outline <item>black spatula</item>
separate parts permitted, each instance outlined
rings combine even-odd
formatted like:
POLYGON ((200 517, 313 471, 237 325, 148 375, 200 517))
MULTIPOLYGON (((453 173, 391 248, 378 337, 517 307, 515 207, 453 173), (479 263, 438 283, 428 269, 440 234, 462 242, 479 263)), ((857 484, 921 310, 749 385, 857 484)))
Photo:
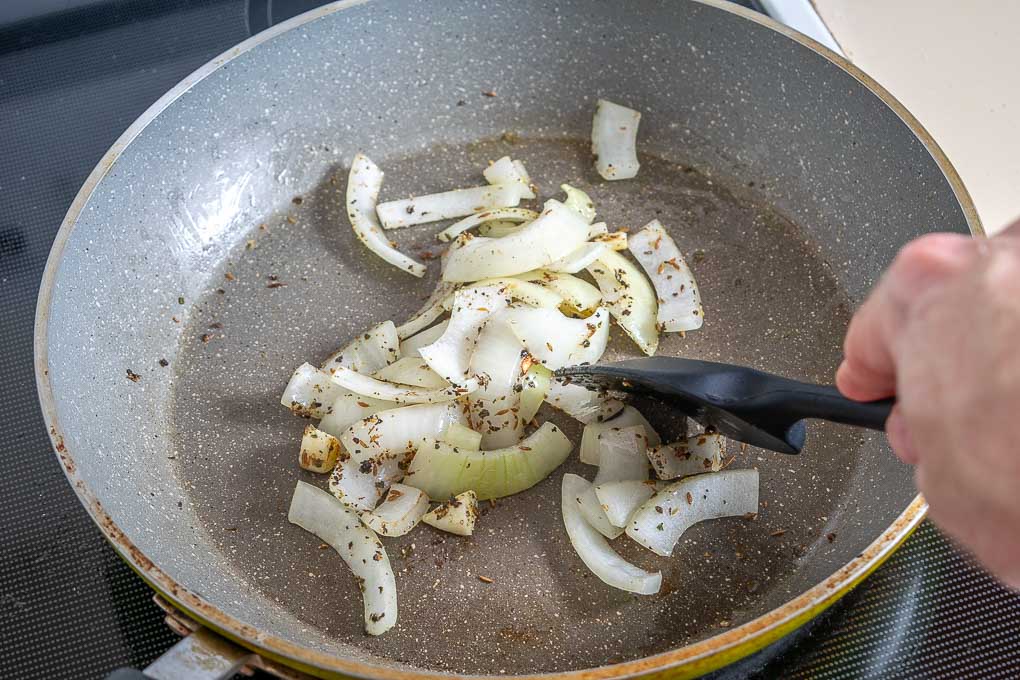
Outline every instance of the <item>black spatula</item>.
POLYGON ((892 399, 870 402, 856 402, 843 397, 833 386, 804 383, 746 367, 689 359, 665 357, 650 357, 609 364, 570 367, 556 371, 556 376, 595 389, 601 388, 650 394, 672 404, 680 411, 707 427, 713 427, 727 437, 778 452, 794 454, 802 450, 806 437, 805 418, 820 419, 882 431, 894 403, 892 399))

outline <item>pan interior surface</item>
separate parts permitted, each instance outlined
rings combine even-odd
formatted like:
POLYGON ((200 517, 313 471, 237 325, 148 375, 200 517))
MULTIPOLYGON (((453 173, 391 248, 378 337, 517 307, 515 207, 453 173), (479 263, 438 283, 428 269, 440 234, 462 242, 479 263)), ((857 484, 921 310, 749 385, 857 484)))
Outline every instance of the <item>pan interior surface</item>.
MULTIPOLYGON (((312 650, 375 664, 462 673, 513 674, 575 670, 640 658, 699 641, 779 607, 856 557, 892 523, 914 495, 910 469, 892 459, 881 437, 835 426, 812 425, 804 454, 795 458, 733 446, 733 466, 760 469, 762 508, 756 521, 726 520, 694 527, 669 559, 657 558, 622 538, 614 544, 625 557, 665 575, 661 594, 645 598, 610 589, 588 573, 567 542, 560 517, 559 480, 565 470, 591 477, 593 470, 573 461, 526 493, 486 505, 475 536, 465 540, 423 527, 386 543, 400 594, 400 623, 382 638, 364 636, 360 593, 337 555, 285 519, 295 480, 326 482, 296 467, 298 443, 304 423, 279 406, 279 395, 292 370, 303 361, 318 362, 354 335, 386 317, 399 323, 417 308, 439 272, 435 262, 425 283, 387 266, 357 243, 343 215, 346 165, 363 150, 385 170, 384 200, 478 184, 484 164, 506 154, 524 161, 546 200, 566 181, 587 190, 610 228, 635 228, 658 217, 689 256, 706 304, 706 325, 685 338, 665 335, 659 353, 746 364, 806 381, 830 381, 851 310, 903 242, 930 229, 967 231, 967 221, 937 163, 893 111, 846 72, 783 35, 717 8, 691 3, 434 3, 376 2, 350 7, 289 31, 227 62, 174 101, 125 148, 77 217, 54 279, 47 344, 54 405, 77 476, 142 553, 213 606, 262 631, 312 650), (637 179, 607 184, 593 173, 586 135, 597 96, 642 110, 637 179), (491 42, 494 35, 517 35, 514 42, 491 42)), ((434 224, 392 233, 404 252, 439 254, 434 224)), ((680 432, 677 416, 647 404, 647 416, 664 434, 680 432)), ((616 329, 606 360, 636 356, 634 345, 616 329)), ((581 429, 545 410, 559 424, 576 443, 581 429)))

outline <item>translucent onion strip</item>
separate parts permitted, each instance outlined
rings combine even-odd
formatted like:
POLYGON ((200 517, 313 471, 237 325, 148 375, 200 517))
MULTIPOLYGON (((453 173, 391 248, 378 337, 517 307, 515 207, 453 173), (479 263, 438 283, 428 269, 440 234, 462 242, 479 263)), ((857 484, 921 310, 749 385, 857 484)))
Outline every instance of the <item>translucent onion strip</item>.
POLYGON ((520 274, 513 277, 541 285, 550 289, 560 295, 563 300, 561 311, 572 316, 585 317, 593 313, 602 301, 602 295, 598 288, 584 280, 568 274, 539 269, 520 274))
POLYGON ((384 229, 393 229, 461 217, 493 209, 517 206, 522 197, 522 186, 518 183, 482 186, 455 190, 377 204, 376 211, 384 229))
POLYGON ((570 542, 583 563, 603 582, 613 587, 640 594, 653 594, 659 591, 661 584, 661 573, 657 572, 653 573, 647 572, 624 560, 611 548, 605 538, 588 524, 581 513, 577 499, 592 485, 581 477, 568 473, 563 476, 561 499, 563 520, 570 542))
POLYGON ((382 185, 383 173, 372 161, 362 154, 358 154, 353 161, 349 176, 346 198, 347 213, 356 236, 362 243, 386 262, 417 277, 423 277, 426 271, 426 266, 399 252, 385 235, 379 225, 376 213, 378 195, 382 185))
POLYGON ((468 282, 490 277, 510 276, 542 267, 567 255, 583 244, 587 238, 588 226, 580 216, 557 201, 549 200, 540 216, 517 231, 501 238, 473 237, 469 234, 461 234, 449 250, 443 277, 445 281, 468 282))
POLYGON ((603 296, 603 301, 617 322, 646 354, 654 356, 658 343, 658 329, 656 320, 657 308, 656 296, 654 290, 640 270, 628 260, 615 251, 607 251, 591 266, 586 269, 594 278, 603 296))
POLYGON ((704 314, 700 293, 690 268, 675 243, 658 220, 653 220, 629 239, 630 250, 647 274, 655 289, 658 302, 657 320, 660 330, 667 332, 685 332, 702 327, 704 314))
POLYGON ((657 446, 661 443, 661 439, 654 429, 636 408, 626 405, 618 415, 606 421, 588 424, 584 429, 580 449, 580 461, 590 465, 599 465, 599 434, 612 429, 621 429, 636 425, 640 425, 644 428, 648 446, 657 446))
POLYGON ((470 394, 479 388, 479 380, 473 377, 464 379, 459 385, 450 385, 436 389, 419 389, 387 382, 338 366, 333 373, 332 380, 337 384, 359 395, 401 404, 431 404, 451 401, 460 397, 470 394))
POLYGON ((336 437, 340 437, 351 425, 380 411, 391 409, 395 407, 395 403, 378 399, 374 399, 349 392, 343 391, 328 407, 318 426, 322 430, 336 437))
POLYGON ((440 530, 463 536, 468 536, 472 535, 478 515, 477 494, 470 490, 457 495, 448 501, 441 504, 427 513, 423 518, 423 522, 440 530))
POLYGON ((405 356, 396 362, 373 373, 372 377, 385 382, 428 389, 436 389, 448 387, 450 384, 429 368, 420 356, 405 356))
POLYGON ((615 231, 602 234, 596 236, 592 239, 594 243, 600 243, 606 245, 610 250, 619 251, 627 250, 629 244, 627 233, 623 231, 615 231))
POLYGON ((595 486, 595 493, 602 507, 609 522, 615 527, 626 527, 632 515, 650 498, 658 491, 666 486, 666 482, 651 480, 624 480, 626 481, 609 482, 595 486))
POLYGON ((535 188, 531 183, 530 177, 521 161, 512 161, 509 156, 504 156, 488 166, 483 172, 486 181, 493 185, 518 183, 520 186, 521 198, 532 199, 536 198, 535 188))
POLYGON ((546 266, 547 270, 555 272, 569 273, 573 274, 584 270, 593 263, 610 248, 607 243, 599 242, 588 242, 570 254, 546 266))
POLYGON ((304 469, 319 473, 329 473, 335 465, 341 451, 341 445, 337 438, 309 424, 304 428, 299 455, 299 466, 304 469))
POLYGON ((586 319, 572 319, 554 310, 526 308, 508 309, 502 316, 530 354, 547 368, 553 370, 583 362, 583 358, 593 352, 601 356, 608 341, 609 315, 602 307, 586 319))
POLYGON ((402 484, 396 483, 391 485, 384 499, 375 509, 362 515, 362 521, 371 529, 380 535, 389 537, 400 536, 409 532, 419 523, 428 511, 429 499, 427 495, 418 489, 402 484))
POLYGON ((619 180, 635 177, 640 167, 636 153, 636 138, 641 115, 638 111, 613 103, 600 98, 596 105, 592 129, 592 152, 595 158, 595 168, 605 180, 619 180))
POLYGON ((649 462, 646 454, 647 440, 643 425, 640 424, 619 429, 611 428, 603 431, 598 435, 599 457, 599 466, 594 483, 598 485, 612 482, 634 480, 643 481, 648 479, 649 462))
POLYGON ((685 441, 651 447, 646 452, 658 479, 674 479, 721 469, 722 459, 726 440, 718 433, 691 435, 685 441))
POLYGON ((624 529, 611 523, 595 492, 595 487, 591 484, 587 484, 583 492, 576 498, 577 506, 588 524, 606 538, 613 539, 621 535, 624 529))
POLYGON ((363 471, 359 462, 352 459, 344 450, 330 476, 328 487, 331 494, 345 505, 359 512, 366 512, 372 510, 379 501, 388 484, 374 477, 374 470, 370 464, 363 471))
POLYGON ((288 521, 313 534, 333 548, 356 577, 363 595, 366 633, 378 636, 390 629, 397 621, 397 595, 394 576, 385 549, 373 532, 364 526, 357 515, 327 493, 309 484, 299 481, 296 486, 288 514, 288 521))
POLYGON ((503 289, 498 286, 465 288, 455 294, 450 322, 442 335, 435 342, 419 349, 419 353, 432 370, 453 385, 462 385, 469 380, 469 363, 482 328, 490 317, 505 310, 509 302, 503 289))
POLYGON ((482 437, 481 433, 458 423, 452 423, 441 436, 441 440, 455 447, 471 450, 480 450, 482 437))
POLYGON ((448 319, 419 332, 409 337, 400 343, 400 350, 402 357, 420 358, 420 348, 433 343, 444 333, 449 323, 448 319))
POLYGON ((469 371, 480 383, 480 387, 462 401, 469 406, 468 415, 472 428, 482 434, 481 448, 496 449, 516 444, 523 435, 525 421, 520 417, 522 356, 525 349, 504 320, 496 316, 487 322, 478 338, 477 345, 471 357, 469 371))
POLYGON ((520 417, 525 424, 529 422, 535 417, 550 390, 552 371, 533 361, 522 379, 523 388, 521 392, 520 417))
POLYGON ((324 417, 330 404, 338 397, 344 394, 346 390, 332 382, 330 374, 305 362, 294 371, 281 397, 281 404, 291 410, 294 414, 305 417, 320 418, 324 417))
POLYGON ((742 515, 758 512, 759 475, 756 469, 730 470, 693 476, 670 485, 646 501, 634 515, 626 531, 629 537, 661 556, 669 556, 682 535, 689 527, 700 521, 742 515))
POLYGON ((447 498, 469 490, 474 490, 480 500, 503 497, 524 491, 547 477, 566 459, 572 449, 571 441, 552 423, 546 422, 535 432, 515 446, 487 451, 473 451, 457 448, 436 440, 428 440, 422 444, 410 465, 406 482, 420 488, 434 498, 447 498))
POLYGON ((471 285, 474 286, 498 286, 508 293, 511 299, 519 301, 531 306, 550 309, 557 309, 563 302, 563 298, 556 292, 550 288, 514 277, 486 278, 471 285))
POLYGON ((398 338, 403 340, 418 333, 429 326, 444 313, 443 303, 448 298, 453 295, 456 290, 457 286, 446 282, 440 281, 420 310, 406 322, 396 328, 398 338))
POLYGON ((342 366, 361 373, 371 373, 397 361, 400 357, 399 340, 396 329, 392 321, 385 321, 372 327, 335 352, 323 363, 322 368, 332 373, 335 367, 342 366))
POLYGON ((466 217, 440 232, 437 237, 440 241, 447 242, 464 232, 490 221, 512 221, 520 223, 534 221, 540 214, 532 210, 520 208, 498 208, 500 209, 489 210, 466 217))
POLYGON ((578 213, 587 223, 591 224, 594 220, 596 214, 596 210, 593 202, 587 193, 568 184, 561 184, 560 188, 566 195, 564 202, 565 206, 578 213))

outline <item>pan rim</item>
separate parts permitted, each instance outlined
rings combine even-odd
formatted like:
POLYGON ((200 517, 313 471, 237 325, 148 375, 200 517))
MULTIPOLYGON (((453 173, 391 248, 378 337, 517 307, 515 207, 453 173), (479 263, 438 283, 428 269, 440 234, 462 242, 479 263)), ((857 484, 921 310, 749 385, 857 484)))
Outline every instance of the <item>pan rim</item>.
MULTIPOLYGON (((494 677, 421 670, 395 669, 318 652, 261 631, 224 612, 174 580, 143 553, 110 518, 98 498, 77 473, 73 455, 65 446, 48 369, 47 331, 55 279, 67 242, 92 194, 126 148, 154 119, 189 89, 233 59, 282 34, 336 12, 365 3, 369 0, 340 0, 292 18, 251 37, 207 62, 163 95, 129 126, 99 161, 75 197, 62 222, 48 256, 37 302, 34 333, 35 375, 40 404, 53 447, 71 485, 82 504, 115 550, 148 584, 189 615, 243 645, 290 666, 315 673, 341 673, 350 677, 413 680, 494 677)), ((911 534, 926 514, 927 502, 918 494, 895 521, 858 556, 809 589, 779 607, 740 626, 695 643, 655 655, 613 665, 560 673, 541 673, 511 676, 525 680, 543 680, 554 677, 594 680, 622 678, 668 672, 671 677, 688 677, 708 672, 746 656, 783 637, 830 606, 872 572, 911 534)), ((926 148, 948 182, 975 238, 986 235, 972 198, 945 153, 915 117, 882 86, 842 56, 806 36, 759 13, 722 0, 694 0, 700 4, 743 17, 800 43, 853 77, 891 109, 926 148)))

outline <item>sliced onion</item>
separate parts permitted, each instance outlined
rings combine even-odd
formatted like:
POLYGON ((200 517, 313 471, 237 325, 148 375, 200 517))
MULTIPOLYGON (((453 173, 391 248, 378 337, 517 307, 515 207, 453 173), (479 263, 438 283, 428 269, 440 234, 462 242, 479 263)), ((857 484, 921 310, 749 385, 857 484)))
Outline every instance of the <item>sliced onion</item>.
POLYGON ((442 441, 455 447, 470 450, 479 450, 481 446, 482 434, 458 423, 452 423, 441 436, 442 441))
POLYGON ((488 166, 483 172, 486 181, 493 185, 519 183, 521 198, 532 199, 536 198, 535 188, 531 184, 529 175, 520 161, 512 161, 509 156, 504 156, 488 166))
POLYGON ((632 480, 644 481, 648 479, 649 463, 646 453, 647 447, 647 438, 642 424, 618 429, 611 428, 598 434, 599 458, 599 465, 594 484, 599 485, 612 482, 632 480))
POLYGON ((468 536, 472 535, 478 515, 477 497, 474 491, 468 490, 441 504, 427 513, 423 519, 423 522, 440 530, 463 536, 468 536))
POLYGON ((418 333, 429 326, 444 313, 443 303, 456 292, 457 286, 444 281, 440 281, 420 310, 410 319, 396 328, 398 337, 402 340, 418 333))
POLYGON ((545 399, 550 388, 552 372, 537 362, 532 362, 527 372, 522 379, 523 388, 521 392, 520 415, 522 422, 527 423, 534 418, 545 399))
POLYGON ((456 448, 440 441, 430 440, 423 443, 411 463, 406 480, 435 498, 451 497, 468 490, 474 490, 480 500, 503 497, 524 491, 544 479, 566 459, 572 448, 570 440, 552 423, 546 422, 535 432, 515 446, 487 451, 472 451, 456 448))
POLYGON ((422 358, 419 352, 420 348, 433 343, 444 333, 449 323, 447 319, 437 324, 419 332, 409 337, 400 343, 400 349, 401 355, 405 358, 422 358))
POLYGON ((406 464, 426 437, 438 437, 453 423, 466 424, 466 419, 459 404, 453 401, 435 404, 418 404, 382 411, 352 425, 340 438, 345 450, 360 467, 369 472, 376 480, 387 483, 399 480, 403 475, 406 464))
POLYGON ((566 195, 564 205, 579 214, 587 223, 591 224, 594 220, 596 212, 593 202, 587 193, 568 184, 561 184, 560 188, 566 195))
POLYGON ((394 402, 371 398, 344 391, 330 404, 318 425, 319 429, 339 438, 351 425, 380 411, 391 409, 397 406, 394 402))
POLYGON ((525 422, 520 416, 522 354, 524 350, 523 346, 502 318, 493 318, 488 321, 478 337, 478 341, 470 361, 469 373, 476 376, 481 386, 463 401, 469 405, 468 415, 473 429, 482 433, 481 448, 496 449, 516 444, 523 435, 525 422))
POLYGON ((740 470, 728 470, 689 477, 679 482, 671 484, 648 500, 634 515, 626 531, 632 539, 661 556, 669 556, 683 533, 695 523, 706 520, 756 513, 758 509, 759 479, 758 471, 753 469, 740 470))
POLYGON ((597 238, 597 237, 609 234, 606 222, 598 222, 590 225, 589 230, 589 240, 597 238))
POLYGON ((428 389, 437 389, 449 387, 449 383, 429 368, 420 356, 405 356, 396 362, 373 373, 372 377, 385 382, 428 389))
POLYGON ((337 438, 309 424, 304 428, 299 456, 299 466, 304 469, 319 473, 326 473, 331 471, 335 465, 341 450, 340 442, 337 438))
POLYGON ((553 290, 538 284, 526 281, 513 277, 501 277, 485 279, 474 283, 472 287, 481 286, 498 286, 508 293, 512 300, 517 300, 531 306, 552 309, 557 309, 563 302, 563 298, 553 290))
POLYGON ((609 232, 594 237, 592 242, 604 244, 611 250, 618 251, 628 250, 628 237, 626 231, 622 231, 609 232))
POLYGON ((636 153, 636 137, 641 114, 637 111, 602 99, 598 99, 592 125, 592 152, 595 157, 595 165, 599 174, 606 180, 619 180, 635 177, 640 167, 636 153))
POLYGON ((653 355, 658 345, 658 330, 656 322, 657 305, 655 292, 642 273, 628 260, 614 251, 607 251, 594 264, 586 269, 594 278, 603 296, 603 300, 617 322, 646 354, 653 355))
POLYGON ((399 340, 396 329, 392 321, 386 321, 372 327, 335 352, 323 363, 322 368, 332 373, 338 365, 363 373, 371 373, 397 361, 400 357, 399 340))
POLYGON ((377 204, 376 211, 384 229, 393 229, 466 216, 479 212, 518 205, 522 197, 522 184, 516 183, 482 186, 455 190, 377 204))
POLYGON ((666 486, 665 482, 653 480, 627 480, 604 483, 594 487, 596 496, 609 522, 615 527, 626 527, 632 515, 651 497, 666 486))
POLYGON ((357 394, 400 404, 431 404, 452 401, 460 397, 470 394, 479 388, 479 380, 473 377, 467 378, 457 384, 430 390, 419 389, 387 382, 341 367, 336 367, 332 378, 335 383, 357 394))
POLYGON ((724 438, 718 433, 692 435, 684 441, 649 448, 647 455, 659 479, 672 479, 720 470, 725 444, 724 438))
MULTIPOLYGON (((491 220, 483 223, 479 225, 478 230, 479 235, 492 238, 501 238, 517 231, 524 226, 524 223, 513 222, 508 220, 491 220)), ((536 217, 539 213, 535 213, 536 217)))
POLYGON ((449 241, 466 231, 492 221, 510 221, 518 223, 530 222, 539 217, 539 213, 532 210, 520 208, 499 208, 470 215, 457 222, 440 232, 436 237, 441 241, 449 241))
POLYGON ((564 313, 573 316, 586 317, 593 313, 602 301, 602 295, 598 288, 583 280, 568 274, 539 269, 520 274, 514 277, 544 286, 554 291, 562 297, 564 301, 560 308, 564 313))
POLYGON ((553 272, 576 273, 585 269, 593 263, 605 252, 610 249, 608 243, 598 242, 588 242, 568 255, 547 265, 546 269, 553 272))
POLYGON ((644 417, 633 406, 625 406, 618 415, 606 421, 588 424, 584 429, 580 449, 580 462, 592 465, 599 465, 599 436, 604 432, 614 429, 622 429, 636 425, 640 425, 644 428, 648 446, 658 446, 661 442, 660 437, 644 417))
POLYGON ((607 538, 612 539, 618 537, 624 532, 624 528, 613 525, 609 520, 606 512, 597 498, 594 485, 588 484, 585 489, 576 499, 577 505, 586 522, 594 529, 607 538))
POLYGON ((380 535, 389 537, 400 536, 409 532, 419 523, 428 511, 429 499, 425 493, 411 486, 396 483, 391 485, 383 501, 373 510, 362 515, 362 521, 371 529, 380 535))
POLYGON ((346 392, 343 388, 333 383, 329 373, 315 367, 308 363, 304 363, 294 371, 281 397, 281 404, 291 410, 294 414, 305 417, 320 418, 324 417, 327 413, 328 406, 338 397, 346 392))
POLYGON ((584 243, 587 237, 588 225, 576 213, 553 199, 546 202, 544 210, 539 217, 512 234, 496 239, 461 234, 450 249, 443 276, 445 281, 460 282, 474 281, 488 277, 510 276, 541 267, 569 254, 584 243))
POLYGON ((532 356, 551 370, 584 362, 584 357, 594 352, 601 356, 608 340, 609 320, 607 311, 601 308, 586 319, 572 319, 554 310, 531 308, 514 308, 506 311, 503 315, 513 332, 532 356))
POLYGON ((309 484, 298 480, 288 514, 288 520, 313 534, 336 550, 357 580, 363 595, 366 633, 377 636, 390 629, 397 621, 397 596, 394 576, 385 549, 374 533, 363 525, 358 516, 327 493, 309 484))
POLYGON ((600 422, 616 415, 623 407, 622 403, 602 392, 589 390, 576 384, 564 384, 558 380, 552 380, 545 399, 550 405, 582 423, 587 424, 600 422))
POLYGON ((453 385, 461 385, 470 379, 468 373, 470 359, 482 328, 490 317, 505 310, 508 304, 503 288, 496 286, 474 287, 460 290, 455 294, 450 323, 440 338, 431 344, 419 349, 419 353, 431 369, 453 385))
POLYGON ((630 237, 629 249, 646 272, 656 291, 658 302, 657 320, 660 330, 667 332, 681 332, 698 329, 702 326, 704 314, 699 290, 689 267, 675 243, 658 220, 652 220, 640 231, 630 237))
POLYGON ((359 153, 354 158, 349 176, 346 198, 347 213, 356 236, 367 247, 385 261, 400 269, 419 277, 423 277, 427 269, 425 265, 399 252, 381 230, 376 214, 378 195, 381 188, 384 173, 367 157, 359 153))
POLYGON ((358 512, 366 512, 372 510, 380 500, 387 487, 387 483, 376 478, 370 465, 363 471, 359 462, 353 460, 347 452, 343 450, 330 476, 328 487, 331 494, 346 506, 358 512))
POLYGON ((613 587, 640 594, 653 594, 659 591, 661 584, 661 573, 657 572, 653 573, 647 572, 624 560, 611 548, 605 538, 586 522, 579 507, 578 498, 591 484, 581 477, 568 473, 563 476, 561 497, 563 521, 571 543, 583 563, 603 582, 613 587))

